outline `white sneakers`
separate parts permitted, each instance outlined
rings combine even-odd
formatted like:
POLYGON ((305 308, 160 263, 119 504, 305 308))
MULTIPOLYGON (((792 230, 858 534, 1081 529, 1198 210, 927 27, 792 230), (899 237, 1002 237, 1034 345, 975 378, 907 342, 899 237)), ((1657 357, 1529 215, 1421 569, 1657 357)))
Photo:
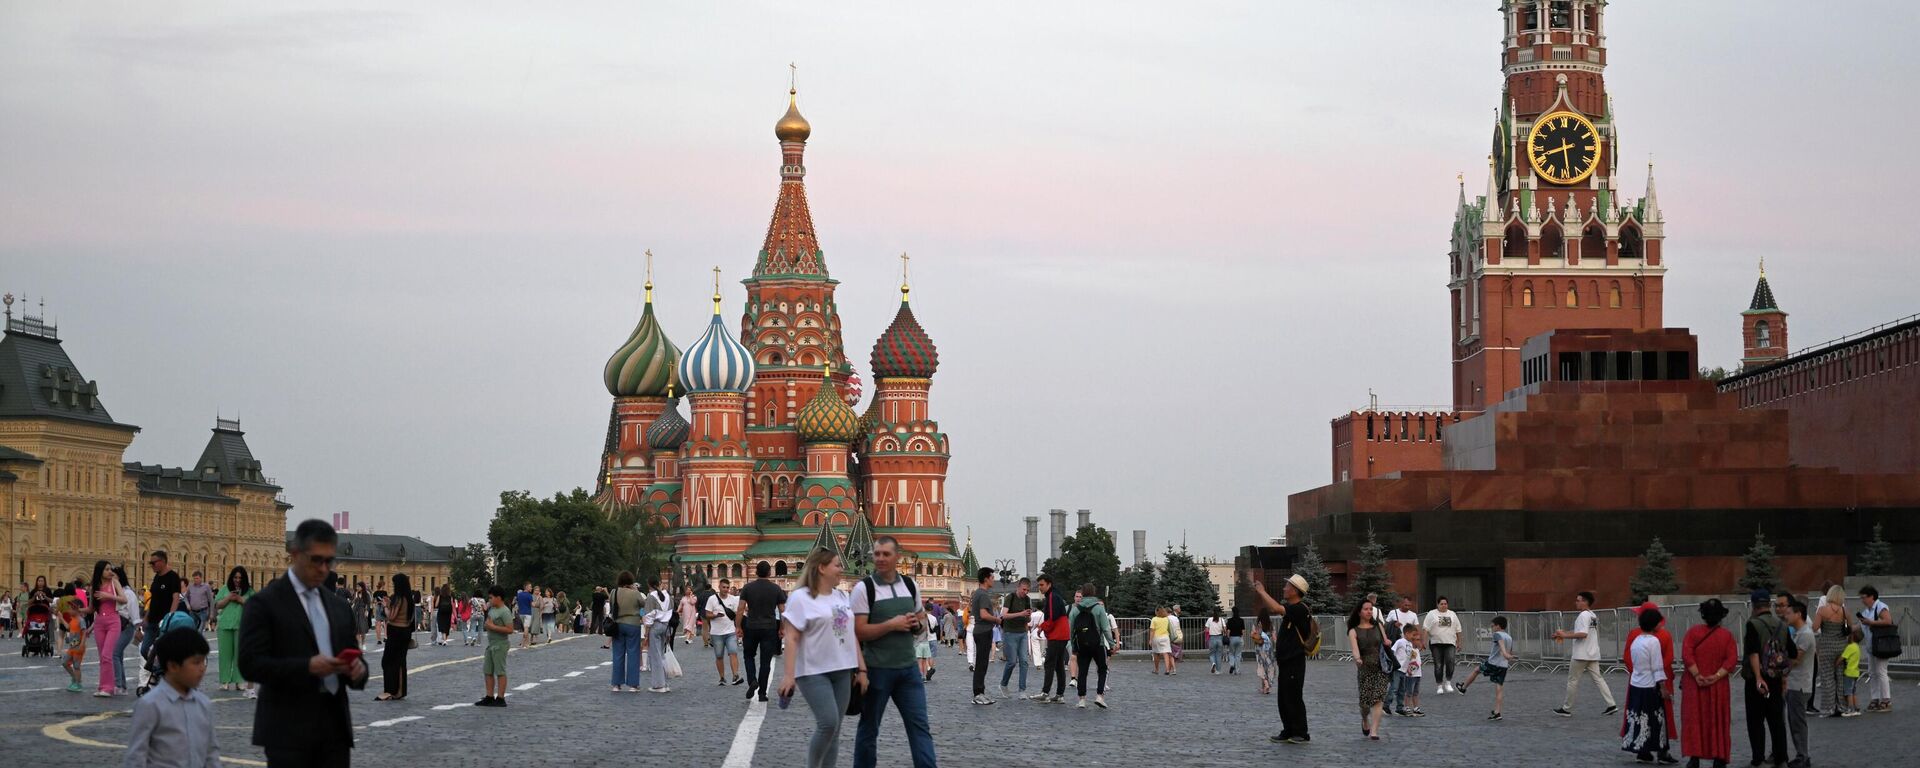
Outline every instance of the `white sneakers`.
POLYGON ((1086 708, 1087 703, 1085 697, 1080 697, 1077 702, 1076 707, 1082 709, 1086 708))
POLYGON ((972 703, 976 705, 990 705, 996 702, 983 694, 973 697, 972 703))

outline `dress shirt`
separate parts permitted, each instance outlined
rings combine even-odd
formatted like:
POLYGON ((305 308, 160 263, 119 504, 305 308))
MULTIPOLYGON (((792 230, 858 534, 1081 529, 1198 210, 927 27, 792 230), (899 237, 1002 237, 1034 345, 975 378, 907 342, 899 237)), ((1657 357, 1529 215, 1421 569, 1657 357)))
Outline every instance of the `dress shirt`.
MULTIPOLYGON (((322 589, 317 587, 307 587, 290 568, 286 575, 304 608, 311 626, 319 653, 330 658, 334 656, 334 650, 332 646, 330 623, 325 610, 322 589)), ((338 692, 339 681, 337 675, 328 674, 321 681, 328 693, 338 692)))
POLYGON ((216 768, 221 764, 211 718, 211 700, 197 689, 182 692, 169 682, 163 682, 139 699, 133 709, 130 745, 122 760, 122 768, 216 768))

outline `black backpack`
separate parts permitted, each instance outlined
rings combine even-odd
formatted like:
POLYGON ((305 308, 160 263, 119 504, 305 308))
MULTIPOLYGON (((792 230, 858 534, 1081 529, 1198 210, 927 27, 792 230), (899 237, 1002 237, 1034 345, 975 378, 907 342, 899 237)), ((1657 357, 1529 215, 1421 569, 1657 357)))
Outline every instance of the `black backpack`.
POLYGON ((1099 631, 1093 609, 1088 608, 1081 611, 1075 616, 1071 630, 1074 643, 1079 646, 1090 647, 1102 645, 1099 631))
MULTIPOLYGON (((907 589, 917 607, 916 611, 923 610, 918 597, 917 586, 912 579, 903 574, 898 574, 899 578, 905 581, 907 589)), ((876 596, 876 583, 871 575, 862 579, 861 584, 865 587, 869 601, 869 612, 875 600, 876 596)))

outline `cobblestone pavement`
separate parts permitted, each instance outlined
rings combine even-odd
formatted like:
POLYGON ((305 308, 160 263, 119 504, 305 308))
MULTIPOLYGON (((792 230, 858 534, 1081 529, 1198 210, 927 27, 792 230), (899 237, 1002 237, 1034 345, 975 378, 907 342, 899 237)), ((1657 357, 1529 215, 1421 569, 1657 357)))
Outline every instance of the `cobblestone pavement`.
MULTIPOLYGON (((1602 717, 1598 693, 1583 685, 1571 719, 1549 713, 1564 693, 1564 675, 1515 672, 1509 679, 1505 722, 1486 723, 1492 688, 1481 681, 1470 695, 1426 696, 1424 719, 1388 717, 1382 742, 1366 742, 1359 731, 1352 665, 1345 662, 1317 662, 1309 667, 1308 699, 1314 742, 1304 746, 1272 745, 1265 738, 1278 730, 1274 698, 1260 695, 1249 664, 1237 675, 1209 676, 1205 661, 1189 659, 1178 676, 1153 676, 1146 661, 1118 660, 1110 675, 1109 711, 1062 706, 1007 699, 991 706, 971 706, 968 670, 960 656, 942 655, 928 693, 937 751, 946 765, 1017 766, 1199 765, 1250 761, 1327 765, 1363 759, 1380 766, 1625 765, 1632 759, 1617 749, 1618 717, 1602 717)), ((715 687, 710 655, 695 647, 678 647, 687 674, 665 695, 608 692, 608 656, 594 636, 563 636, 561 642, 510 655, 511 706, 499 711, 468 706, 482 695, 477 648, 424 646, 412 652, 411 696, 402 703, 375 703, 378 682, 353 700, 357 766, 504 765, 546 760, 574 766, 653 765, 696 766, 743 765, 787 766, 799 763, 813 724, 802 702, 786 710, 743 702, 744 687, 715 687), (756 739, 735 741, 743 722, 761 720, 756 739)), ((128 728, 129 698, 100 699, 62 691, 67 679, 54 661, 20 658, 18 640, 0 641, 0 750, 9 763, 26 754, 38 765, 83 765, 115 760, 128 728)), ((1908 680, 1896 682, 1897 712, 1810 722, 1814 763, 1819 766, 1917 765, 1919 693, 1908 680)), ((232 762, 263 760, 250 742, 252 703, 234 693, 218 692, 212 668, 204 688, 214 700, 219 742, 232 762)), ((907 765, 906 744, 895 713, 890 712, 880 738, 881 765, 907 765)), ((1749 758, 1736 699, 1734 756, 1738 765, 1749 758)), ((841 765, 851 764, 852 722, 843 734, 841 765)), ((1624 699, 1624 677, 1608 679, 1617 699, 1624 699)), ((1040 670, 1031 670, 1029 688, 1039 689, 1040 670)), ((998 664, 988 686, 997 694, 998 664)), ((83 677, 89 684, 97 673, 91 665, 83 677)))

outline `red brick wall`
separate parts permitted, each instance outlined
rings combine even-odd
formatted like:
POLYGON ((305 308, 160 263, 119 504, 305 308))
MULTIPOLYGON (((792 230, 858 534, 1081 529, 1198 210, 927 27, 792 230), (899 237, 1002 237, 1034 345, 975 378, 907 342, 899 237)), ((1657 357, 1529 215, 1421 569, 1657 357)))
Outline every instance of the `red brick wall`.
POLYGON ((1920 474, 1920 412, 1913 407, 1916 393, 1920 393, 1920 328, 1910 328, 1779 364, 1724 384, 1723 390, 1745 409, 1784 408, 1788 413, 1791 462, 1800 466, 1837 468, 1845 472, 1920 474))

